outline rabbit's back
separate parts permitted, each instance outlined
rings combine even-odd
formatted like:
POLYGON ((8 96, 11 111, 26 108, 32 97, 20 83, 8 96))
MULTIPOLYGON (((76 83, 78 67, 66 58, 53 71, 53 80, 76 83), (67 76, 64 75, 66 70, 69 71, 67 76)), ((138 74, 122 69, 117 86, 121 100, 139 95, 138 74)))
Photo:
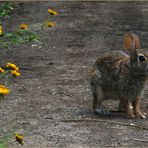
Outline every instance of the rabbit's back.
POLYGON ((120 73, 122 73, 122 71, 126 71, 125 66, 121 66, 127 63, 127 60, 129 60, 129 56, 121 51, 117 50, 118 51, 112 51, 104 54, 104 56, 100 57, 96 62, 93 67, 92 71, 91 72, 91 83, 97 84, 98 83, 106 88, 111 88, 116 89, 118 86, 118 78, 120 73))
POLYGON ((126 64, 128 59, 129 61, 129 56, 121 51, 117 50, 116 51, 112 51, 108 53, 107 53, 102 57, 99 58, 96 62, 94 66, 95 67, 98 69, 99 69, 100 72, 104 74, 103 75, 107 74, 108 76, 111 75, 115 75, 115 73, 117 73, 120 69, 121 71, 120 66, 121 64, 122 66, 125 62, 126 64))

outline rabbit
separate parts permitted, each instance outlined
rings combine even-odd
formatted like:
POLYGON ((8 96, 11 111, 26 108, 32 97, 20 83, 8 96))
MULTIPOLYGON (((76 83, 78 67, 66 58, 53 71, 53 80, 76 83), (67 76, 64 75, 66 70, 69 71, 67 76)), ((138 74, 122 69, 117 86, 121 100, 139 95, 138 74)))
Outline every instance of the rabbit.
POLYGON ((102 102, 105 100, 111 99, 116 100, 120 100, 119 106, 119 110, 123 110, 126 114, 128 117, 133 118, 137 117, 140 118, 146 118, 145 114, 141 112, 140 107, 140 97, 142 94, 145 85, 147 80, 148 72, 148 54, 141 49, 141 45, 139 37, 134 33, 130 32, 124 35, 123 43, 124 47, 129 53, 129 55, 122 51, 118 50, 113 50, 105 54, 97 60, 91 70, 90 77, 91 77, 90 84, 92 93, 93 101, 93 110, 95 114, 104 115, 108 115, 110 112, 106 109, 108 108, 103 107, 102 102))

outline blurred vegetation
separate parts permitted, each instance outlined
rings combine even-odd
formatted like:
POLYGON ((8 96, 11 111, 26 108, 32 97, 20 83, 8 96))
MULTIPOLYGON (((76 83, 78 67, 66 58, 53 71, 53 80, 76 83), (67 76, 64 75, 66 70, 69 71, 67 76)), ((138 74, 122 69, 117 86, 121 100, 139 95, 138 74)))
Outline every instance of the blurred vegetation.
POLYGON ((9 14, 13 11, 14 7, 14 4, 11 2, 1 2, 0 5, 0 22, 1 22, 3 18, 9 18, 9 14))
POLYGON ((28 28, 24 29, 19 28, 19 26, 17 26, 16 30, 11 32, 6 32, 4 29, 3 24, 3 20, 6 19, 10 18, 10 13, 11 15, 12 11, 15 11, 15 6, 13 2, 1 2, 0 5, 0 48, 4 48, 11 49, 12 47, 19 46, 25 43, 32 42, 36 41, 34 42, 41 44, 43 43, 41 41, 40 43, 39 37, 36 33, 32 31, 28 28))
POLYGON ((7 148, 8 147, 7 143, 9 143, 7 142, 11 140, 9 139, 13 139, 13 133, 6 133, 8 134, 4 135, 4 137, 0 139, 0 148, 7 148))
POLYGON ((25 43, 35 41, 39 43, 40 43, 38 35, 36 33, 32 32, 29 30, 20 30, 19 28, 19 30, 12 32, 6 33, 1 37, 0 38, 0 47, 9 49, 10 48, 15 47, 13 46, 18 46, 25 43))

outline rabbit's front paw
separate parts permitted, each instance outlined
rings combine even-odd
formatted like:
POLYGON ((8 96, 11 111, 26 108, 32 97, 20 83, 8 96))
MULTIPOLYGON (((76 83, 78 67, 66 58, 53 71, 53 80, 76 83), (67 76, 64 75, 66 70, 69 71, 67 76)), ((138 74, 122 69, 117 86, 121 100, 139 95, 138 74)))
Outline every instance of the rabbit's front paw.
POLYGON ((104 115, 109 115, 110 112, 104 107, 102 105, 101 107, 95 108, 94 112, 95 114, 104 115))
POLYGON ((134 113, 134 114, 137 118, 141 118, 145 119, 147 117, 145 115, 147 114, 143 113, 139 110, 135 110, 134 113))
POLYGON ((135 117, 134 113, 130 110, 129 109, 126 113, 128 118, 135 118, 135 117))
POLYGON ((137 118, 141 118, 145 119, 147 117, 145 116, 146 114, 141 112, 140 109, 140 98, 136 98, 133 102, 133 108, 134 114, 137 118))
POLYGON ((130 100, 121 100, 121 102, 119 103, 121 103, 128 118, 134 118, 135 116, 133 112, 133 107, 132 107, 130 102, 128 101, 130 100))

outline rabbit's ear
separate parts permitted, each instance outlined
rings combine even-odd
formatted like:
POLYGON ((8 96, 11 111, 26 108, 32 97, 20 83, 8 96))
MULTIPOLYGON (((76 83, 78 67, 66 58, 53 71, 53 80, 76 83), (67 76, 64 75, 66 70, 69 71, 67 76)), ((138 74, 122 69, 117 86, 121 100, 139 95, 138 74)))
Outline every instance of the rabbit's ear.
POLYGON ((123 44, 125 49, 129 51, 130 53, 131 60, 131 64, 133 65, 137 63, 137 59, 138 55, 136 49, 141 48, 141 45, 139 37, 135 34, 133 33, 128 33, 124 35, 123 44))
POLYGON ((129 51, 132 50, 140 49, 141 47, 141 43, 139 37, 134 33, 127 33, 124 35, 123 44, 124 48, 129 51))

